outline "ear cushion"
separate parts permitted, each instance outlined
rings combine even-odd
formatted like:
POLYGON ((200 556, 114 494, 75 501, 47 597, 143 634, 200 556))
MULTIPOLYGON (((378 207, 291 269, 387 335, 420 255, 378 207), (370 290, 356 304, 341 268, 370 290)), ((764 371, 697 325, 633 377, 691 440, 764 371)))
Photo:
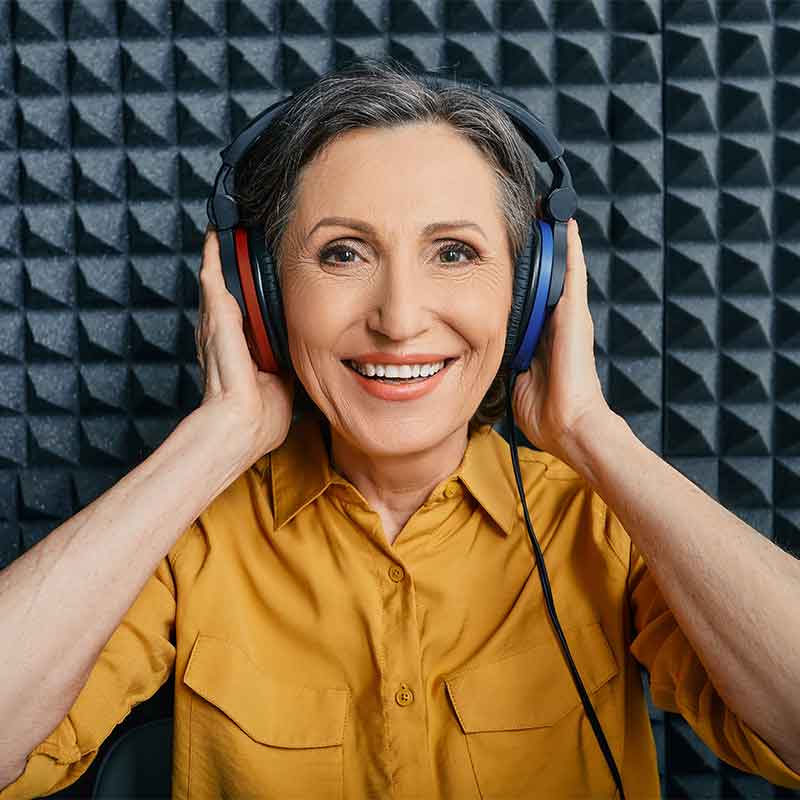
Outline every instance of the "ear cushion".
POLYGON ((287 330, 281 294, 275 271, 274 261, 266 246, 262 230, 250 226, 247 230, 247 237, 254 281, 257 295, 260 301, 265 330, 275 357, 276 368, 268 371, 290 372, 292 368, 287 337, 287 330))
POLYGON ((508 322, 505 352, 501 364, 501 369, 511 366, 518 352, 523 339, 522 334, 526 329, 530 315, 535 288, 538 279, 541 243, 537 222, 535 218, 530 226, 525 245, 516 262, 512 293, 512 303, 508 322))

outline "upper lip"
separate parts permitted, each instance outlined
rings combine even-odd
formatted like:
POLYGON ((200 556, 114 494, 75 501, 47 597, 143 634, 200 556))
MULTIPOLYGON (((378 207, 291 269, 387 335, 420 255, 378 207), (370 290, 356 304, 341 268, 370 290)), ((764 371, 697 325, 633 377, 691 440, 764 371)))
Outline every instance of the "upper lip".
POLYGON ((361 364, 369 363, 374 364, 396 364, 401 365, 428 364, 447 360, 455 357, 444 354, 428 353, 421 353, 406 355, 397 355, 388 353, 376 352, 372 352, 352 357, 343 360, 350 361, 354 361, 361 364))

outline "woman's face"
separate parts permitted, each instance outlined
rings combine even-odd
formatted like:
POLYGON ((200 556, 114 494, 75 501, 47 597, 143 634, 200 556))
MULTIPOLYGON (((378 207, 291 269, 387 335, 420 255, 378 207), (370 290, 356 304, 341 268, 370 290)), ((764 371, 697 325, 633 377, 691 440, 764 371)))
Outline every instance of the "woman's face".
POLYGON ((302 384, 336 431, 356 447, 375 456, 409 454, 430 448, 467 425, 501 365, 512 295, 512 266, 495 174, 480 151, 446 124, 422 124, 388 129, 361 129, 348 132, 333 142, 302 170, 296 205, 282 245, 281 282, 292 363, 302 384), (404 355, 439 354, 454 358, 431 390, 416 398, 401 401, 381 399, 367 391, 347 362, 375 352, 404 355), (425 227, 444 222, 456 222, 427 232, 425 227), (331 217, 348 218, 350 222, 324 222, 331 217))

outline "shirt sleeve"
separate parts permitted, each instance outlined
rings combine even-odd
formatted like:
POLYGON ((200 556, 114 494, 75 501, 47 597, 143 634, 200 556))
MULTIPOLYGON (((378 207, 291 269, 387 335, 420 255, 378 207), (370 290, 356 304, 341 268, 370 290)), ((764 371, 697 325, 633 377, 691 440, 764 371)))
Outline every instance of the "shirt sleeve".
MULTIPOLYGON (((718 757, 739 770, 759 775, 774 784, 791 788, 800 788, 800 775, 789 767, 767 742, 728 707, 715 689, 703 664, 674 617, 638 549, 631 543, 628 583, 628 592, 634 630, 630 651, 649 673, 650 689, 653 703, 664 710, 681 714, 699 737, 718 757)), ((608 508, 606 526, 622 528, 620 521, 608 508)))
POLYGON ((23 772, 0 792, 0 800, 15 800, 49 795, 75 782, 91 765, 101 744, 134 707, 152 696, 168 679, 175 663, 174 625, 176 609, 176 586, 169 556, 165 556, 151 575, 100 653, 84 686, 67 714, 47 737, 28 754, 23 772))

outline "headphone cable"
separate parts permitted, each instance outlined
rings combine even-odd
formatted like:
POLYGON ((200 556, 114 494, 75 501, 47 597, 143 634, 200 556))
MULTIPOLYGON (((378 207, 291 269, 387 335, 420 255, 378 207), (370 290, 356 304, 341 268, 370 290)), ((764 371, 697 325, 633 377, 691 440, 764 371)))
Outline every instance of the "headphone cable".
POLYGON ((529 536, 533 547, 547 609, 573 680, 590 722, 595 736, 602 751, 618 790, 620 800, 625 800, 621 778, 612 753, 572 657, 557 615, 543 556, 537 539, 534 533, 528 511, 518 458, 513 411, 513 390, 519 371, 512 367, 509 372, 506 395, 506 408, 512 461, 518 490, 529 536))

